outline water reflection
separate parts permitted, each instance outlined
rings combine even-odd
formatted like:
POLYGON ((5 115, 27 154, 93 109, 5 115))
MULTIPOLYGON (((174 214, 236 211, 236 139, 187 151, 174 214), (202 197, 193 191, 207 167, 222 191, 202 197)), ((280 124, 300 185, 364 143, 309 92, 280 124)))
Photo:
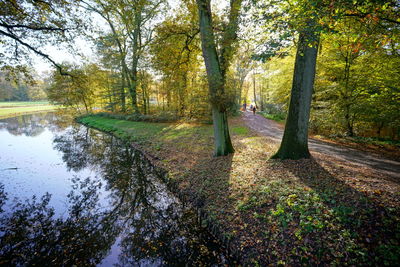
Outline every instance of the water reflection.
POLYGON ((0 130, 6 130, 10 133, 15 136, 21 136, 21 135, 33 137, 40 135, 46 128, 54 132, 58 132, 63 130, 70 125, 71 119, 72 114, 65 114, 62 116, 56 112, 45 112, 41 113, 22 115, 17 117, 13 117, 0 120, 0 130))
MULTIPOLYGON (((111 136, 75 124, 54 138, 53 145, 55 149, 62 152, 62 158, 68 170, 78 172, 89 168, 95 173, 94 177, 83 178, 76 175, 72 180, 72 189, 66 199, 69 208, 65 216, 57 217, 54 208, 49 205, 51 195, 47 194, 38 200, 35 196, 30 201, 14 203, 11 214, 1 210, 0 229, 0 265, 66 265, 90 266, 92 265, 141 266, 220 265, 228 263, 217 245, 209 235, 197 226, 195 217, 190 210, 182 206, 157 178, 151 166, 140 153, 111 136)), ((0 191, 0 205, 4 206, 6 195, 3 187, 0 191)))
MULTIPOLYGON (((1 265, 8 266, 47 266, 51 265, 56 266, 88 266, 98 264, 105 256, 117 233, 107 230, 107 212, 98 212, 96 208, 97 204, 97 195, 96 191, 97 185, 91 184, 86 180, 80 184, 82 188, 82 193, 78 195, 72 193, 69 197, 70 206, 68 219, 56 218, 54 208, 49 206, 50 194, 45 195, 39 199, 33 197, 30 201, 15 203, 12 214, 2 214, 0 221, 1 225, 0 258, 1 265)), ((0 194, 3 199, 6 194, 0 194)))

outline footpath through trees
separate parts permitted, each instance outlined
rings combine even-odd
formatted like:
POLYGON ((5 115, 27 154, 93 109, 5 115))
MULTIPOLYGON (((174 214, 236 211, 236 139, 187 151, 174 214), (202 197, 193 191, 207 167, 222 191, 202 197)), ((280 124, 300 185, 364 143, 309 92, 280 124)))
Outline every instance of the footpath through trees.
MULTIPOLYGON (((391 176, 392 177, 400 179, 400 162, 394 159, 390 159, 378 154, 362 151, 355 149, 333 144, 312 138, 309 141, 309 147, 311 152, 324 154, 334 158, 345 164, 352 165, 356 168, 368 168, 378 173, 391 176)), ((283 134, 283 126, 271 120, 265 118, 259 115, 253 116, 252 112, 244 112, 244 120, 248 127, 265 136, 270 138, 275 142, 280 142, 283 134)))

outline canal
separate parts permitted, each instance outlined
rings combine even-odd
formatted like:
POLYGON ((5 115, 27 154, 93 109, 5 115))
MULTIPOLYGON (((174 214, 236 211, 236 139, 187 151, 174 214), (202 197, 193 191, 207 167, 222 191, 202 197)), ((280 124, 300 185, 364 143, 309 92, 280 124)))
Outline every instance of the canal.
POLYGON ((78 124, 74 123, 70 117, 58 115, 54 113, 42 113, 0 120, 0 265, 5 266, 195 266, 228 266, 230 262, 219 245, 205 230, 198 226, 195 212, 181 203, 168 189, 142 154, 114 137, 78 124))

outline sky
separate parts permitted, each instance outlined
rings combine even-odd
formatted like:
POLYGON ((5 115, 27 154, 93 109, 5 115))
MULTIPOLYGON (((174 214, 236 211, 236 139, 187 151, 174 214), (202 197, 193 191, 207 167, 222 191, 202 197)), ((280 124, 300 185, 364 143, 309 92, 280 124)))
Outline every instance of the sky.
MULTIPOLYGON (((41 50, 47 54, 58 63, 67 62, 76 63, 83 62, 82 57, 78 56, 79 55, 69 53, 66 49, 59 48, 54 46, 47 45, 41 50)), ((33 66, 39 75, 50 71, 54 68, 53 65, 46 60, 41 57, 37 55, 33 54, 32 56, 33 66)), ((90 43, 81 38, 80 38, 75 41, 75 46, 79 52, 83 55, 88 58, 96 58, 90 43)))

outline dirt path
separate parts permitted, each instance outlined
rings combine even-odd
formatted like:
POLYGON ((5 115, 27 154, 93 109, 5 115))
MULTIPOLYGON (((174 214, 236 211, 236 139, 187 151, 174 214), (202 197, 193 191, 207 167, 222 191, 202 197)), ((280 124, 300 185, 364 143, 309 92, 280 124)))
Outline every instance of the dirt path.
MULTIPOLYGON (((378 173, 390 176, 397 179, 400 179, 400 162, 392 159, 382 157, 381 155, 362 151, 329 143, 323 141, 310 138, 309 141, 309 145, 310 151, 324 154, 328 156, 334 157, 338 160, 346 164, 350 164, 364 168, 369 168, 378 173)), ((246 122, 247 126, 265 136, 270 138, 275 142, 280 142, 282 138, 284 129, 283 126, 271 120, 269 120, 259 115, 254 115, 250 112, 244 112, 243 115, 244 121, 246 122)))

